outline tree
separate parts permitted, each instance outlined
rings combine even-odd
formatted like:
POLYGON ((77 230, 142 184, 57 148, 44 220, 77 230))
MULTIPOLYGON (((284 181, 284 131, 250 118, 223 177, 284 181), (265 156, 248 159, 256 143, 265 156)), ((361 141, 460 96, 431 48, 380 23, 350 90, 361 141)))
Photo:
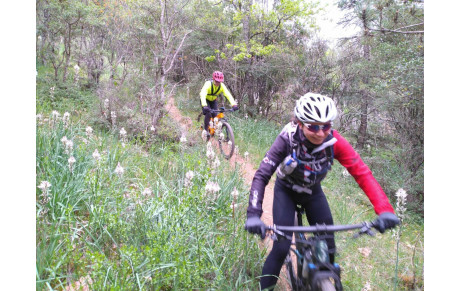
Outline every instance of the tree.
POLYGON ((364 123, 370 120, 377 123, 381 130, 392 137, 396 146, 394 152, 398 160, 405 160, 401 165, 409 174, 406 179, 407 187, 411 188, 414 197, 419 201, 423 201, 423 31, 423 1, 369 1, 340 1, 340 7, 353 10, 342 23, 348 23, 359 21, 363 30, 363 35, 345 41, 363 44, 363 53, 359 59, 354 58, 353 64, 348 71, 355 71, 353 80, 347 86, 348 96, 347 109, 353 108, 353 104, 360 104, 361 127, 358 133, 358 147, 362 148, 369 138, 369 130, 364 131, 364 123), (361 94, 362 99, 354 95, 354 90, 349 88, 362 88, 362 92, 369 94, 361 94), (357 79, 362 84, 353 84, 357 79))

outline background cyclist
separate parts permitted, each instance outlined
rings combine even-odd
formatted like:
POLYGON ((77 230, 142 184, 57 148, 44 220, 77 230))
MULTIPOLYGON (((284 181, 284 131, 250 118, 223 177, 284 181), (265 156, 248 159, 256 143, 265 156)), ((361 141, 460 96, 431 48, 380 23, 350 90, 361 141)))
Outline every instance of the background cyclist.
POLYGON ((209 132, 208 130, 210 118, 216 116, 216 113, 211 113, 210 109, 217 110, 218 108, 218 104, 217 97, 222 93, 228 100, 235 111, 238 110, 237 104, 229 91, 223 82, 224 82, 224 74, 219 71, 215 71, 212 75, 212 81, 210 80, 205 82, 200 92, 200 97, 203 114, 205 115, 204 123, 204 127, 209 137, 209 132))
MULTIPOLYGON (((251 187, 245 227, 249 232, 261 234, 263 239, 265 235, 264 224, 260 219, 265 188, 274 172, 278 172, 274 189, 273 212, 273 224, 288 226, 294 225, 295 205, 300 204, 305 208, 308 221, 310 225, 321 224, 333 224, 333 220, 329 205, 321 186, 321 182, 325 177, 330 169, 334 158, 342 164, 354 178, 371 202, 378 217, 378 224, 377 229, 382 232, 399 224, 399 220, 394 213, 387 197, 367 166, 345 138, 340 135, 336 130, 332 130, 332 122, 337 115, 337 110, 332 98, 318 94, 308 93, 297 100, 294 112, 295 118, 284 127, 265 156, 254 176, 251 187)), ((287 240, 274 241, 273 247, 264 264, 260 281, 261 289, 274 288, 285 258, 289 251, 291 242, 287 240)), ((335 244, 334 239, 330 237, 327 241, 332 264, 334 260, 335 244)))

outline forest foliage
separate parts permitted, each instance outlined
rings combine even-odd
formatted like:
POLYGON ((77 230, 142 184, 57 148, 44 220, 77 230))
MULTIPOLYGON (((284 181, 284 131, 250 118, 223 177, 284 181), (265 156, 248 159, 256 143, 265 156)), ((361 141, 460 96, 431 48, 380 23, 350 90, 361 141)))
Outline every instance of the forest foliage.
MULTIPOLYGON (((341 113, 336 127, 353 138, 359 151, 372 153, 372 148, 384 149, 388 153, 375 165, 382 173, 397 171, 410 195, 410 200, 419 211, 423 208, 423 137, 424 16, 423 1, 364 0, 360 1, 338 1, 337 5, 348 13, 340 22, 344 25, 354 25, 360 28, 355 36, 343 39, 334 46, 317 35, 314 17, 322 8, 320 2, 295 0, 260 1, 254 0, 241 1, 181 0, 177 1, 115 0, 38 0, 36 14, 37 62, 54 68, 54 80, 50 81, 50 87, 66 90, 74 85, 97 91, 100 101, 94 117, 101 126, 112 127, 112 114, 129 129, 130 134, 138 136, 149 127, 158 125, 165 114, 165 101, 181 87, 187 88, 191 106, 198 109, 198 93, 203 83, 215 69, 225 72, 225 82, 244 110, 251 117, 283 123, 289 115, 294 100, 309 91, 325 94, 336 100, 341 113)), ((383 184, 389 192, 396 190, 392 182, 383 184)))
MULTIPOLYGON (((232 190, 244 191, 245 187, 236 172, 229 176, 221 175, 218 182, 227 195, 210 205, 206 205, 205 188, 209 174, 201 163, 205 155, 198 146, 186 151, 179 142, 180 132, 167 116, 166 102, 172 96, 178 97, 181 110, 200 113, 198 92, 214 70, 224 71, 226 85, 239 103, 240 109, 233 123, 237 141, 258 160, 272 140, 273 133, 291 118, 293 102, 308 91, 325 94, 336 100, 340 113, 333 126, 350 139, 388 195, 402 188, 407 191, 408 211, 423 219, 424 186, 424 1, 364 0, 337 0, 337 5, 347 13, 340 23, 359 27, 356 35, 332 43, 318 36, 314 17, 322 10, 321 1, 283 0, 155 0, 36 0, 37 109, 41 118, 37 122, 37 177, 48 178, 51 186, 43 184, 37 199, 37 287, 70 287, 72 276, 85 273, 88 266, 93 270, 94 286, 103 289, 111 284, 121 288, 181 288, 194 280, 202 288, 253 288, 263 260, 254 241, 248 241, 241 228, 244 213, 232 211, 231 203, 245 203, 243 197, 231 197, 232 190), (186 191, 185 172, 203 168, 195 173, 193 190, 186 199, 176 194, 186 191), (55 114, 69 109, 72 123, 54 122, 55 114), (199 237, 206 238, 190 252, 181 253, 183 246, 199 237), (171 248, 161 253, 157 238, 171 241, 171 248), (210 227, 216 219, 229 228, 216 230, 210 227), (151 215, 173 221, 174 225, 158 220, 151 226, 151 215), (195 225, 181 217, 181 213, 204 223, 195 225), (121 128, 126 134, 121 142, 112 136, 120 133, 121 128), (151 281, 157 274, 162 274, 164 281, 151 281), (171 209, 163 208, 162 201, 171 202, 171 209), (208 248, 210 243, 219 245, 218 251, 208 248), (95 158, 95 149, 100 151, 102 161, 95 158), (191 230, 184 237, 181 227, 187 227, 191 230), (98 134, 87 133, 90 124, 98 134), (208 257, 203 258, 201 247, 206 248, 208 257), (212 208, 217 216, 204 215, 212 208), (266 137, 258 134, 268 127, 266 137), (118 174, 120 162, 125 173, 118 174), (178 152, 186 154, 185 158, 178 157, 178 152)), ((407 242, 403 273, 411 276, 413 285, 420 284, 423 271, 423 244, 423 230, 416 228, 407 242)), ((345 194, 361 206, 365 202, 353 196, 354 188, 350 187, 345 194)), ((351 208, 339 214, 347 217, 343 221, 357 217, 351 208)), ((348 285, 360 289, 363 282, 352 281, 348 285)), ((381 288, 387 288, 391 283, 381 281, 381 288)), ((338 171, 333 177, 345 181, 338 171)), ((354 256, 347 266, 352 269, 354 256)), ((395 205, 395 197, 387 195, 395 205)))

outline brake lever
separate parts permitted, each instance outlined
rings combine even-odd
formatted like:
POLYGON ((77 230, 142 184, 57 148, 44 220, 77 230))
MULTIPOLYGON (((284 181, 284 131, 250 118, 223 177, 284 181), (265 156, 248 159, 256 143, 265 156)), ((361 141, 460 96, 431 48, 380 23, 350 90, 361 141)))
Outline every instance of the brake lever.
POLYGON ((363 226, 357 234, 356 232, 353 236, 353 238, 357 238, 362 235, 365 234, 369 235, 370 236, 375 236, 375 232, 371 229, 373 225, 371 224, 373 223, 365 222, 363 226))

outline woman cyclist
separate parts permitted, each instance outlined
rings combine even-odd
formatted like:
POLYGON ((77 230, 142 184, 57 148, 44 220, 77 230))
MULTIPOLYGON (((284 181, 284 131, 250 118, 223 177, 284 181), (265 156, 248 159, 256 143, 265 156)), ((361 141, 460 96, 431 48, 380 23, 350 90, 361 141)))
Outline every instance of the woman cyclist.
POLYGON ((217 96, 222 93, 227 99, 230 103, 234 111, 238 110, 237 104, 229 91, 223 82, 224 80, 224 74, 219 71, 215 71, 212 75, 212 81, 206 81, 202 88, 200 92, 200 97, 202 108, 203 115, 205 115, 204 126, 205 130, 207 131, 209 136, 208 128, 211 117, 215 117, 218 113, 211 113, 211 109, 216 110, 218 109, 217 96))
MULTIPOLYGON (((378 217, 378 224, 377 229, 382 232, 399 224, 399 220, 394 213, 387 197, 367 166, 345 138, 340 135, 336 130, 332 130, 333 121, 337 115, 337 110, 332 98, 318 94, 308 93, 298 99, 294 110, 295 120, 286 125, 278 136, 265 156, 256 172, 251 185, 245 228, 248 232, 261 234, 263 239, 265 235, 264 224, 260 219, 265 188, 274 172, 278 172, 274 189, 273 212, 273 224, 288 226, 294 226, 295 206, 299 204, 304 208, 310 225, 321 224, 333 224, 333 218, 326 198, 321 186, 321 182, 325 177, 330 169, 335 157, 350 173, 370 200, 378 217)), ((276 284, 282 265, 289 251, 291 242, 287 240, 274 241, 273 247, 264 264, 260 284, 261 289, 273 289, 276 284)), ((334 239, 330 237, 327 241, 332 264, 334 260, 335 244, 334 239)))

